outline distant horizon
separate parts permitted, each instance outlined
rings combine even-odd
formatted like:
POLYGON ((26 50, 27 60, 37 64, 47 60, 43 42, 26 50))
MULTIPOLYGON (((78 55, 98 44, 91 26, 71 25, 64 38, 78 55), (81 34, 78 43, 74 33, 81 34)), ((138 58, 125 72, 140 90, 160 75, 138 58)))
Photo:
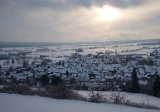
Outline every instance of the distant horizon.
POLYGON ((152 42, 156 41, 160 42, 160 39, 146 39, 140 40, 136 39, 138 40, 131 40, 115 41, 107 41, 91 42, 92 41, 88 42, 0 42, 0 48, 10 48, 14 47, 12 48, 17 47, 41 47, 56 46, 67 45, 71 44, 75 45, 76 44, 85 44, 83 45, 88 44, 88 45, 101 44, 112 45, 123 44, 127 44, 138 43, 136 44, 141 43, 148 43, 154 41, 152 42))
POLYGON ((111 42, 126 42, 141 41, 149 41, 150 40, 155 41, 159 40, 160 42, 160 38, 154 38, 152 39, 136 39, 130 40, 132 39, 126 40, 128 39, 124 40, 107 40, 101 41, 103 40, 97 41, 51 41, 53 42, 49 41, 0 41, 0 43, 97 43, 101 42, 99 43, 104 42, 108 42, 106 43, 111 42))

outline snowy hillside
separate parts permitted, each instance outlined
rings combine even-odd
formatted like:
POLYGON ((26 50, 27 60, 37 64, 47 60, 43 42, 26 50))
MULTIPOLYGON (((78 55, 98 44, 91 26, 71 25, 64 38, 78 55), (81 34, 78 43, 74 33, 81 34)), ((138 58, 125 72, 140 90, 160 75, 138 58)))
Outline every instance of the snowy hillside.
POLYGON ((1 92, 0 97, 0 112, 159 112, 159 110, 152 110, 142 109, 131 107, 124 106, 120 105, 108 104, 99 104, 84 102, 80 101, 64 100, 59 100, 47 98, 44 98, 36 96, 26 96, 11 94, 2 94, 1 92))

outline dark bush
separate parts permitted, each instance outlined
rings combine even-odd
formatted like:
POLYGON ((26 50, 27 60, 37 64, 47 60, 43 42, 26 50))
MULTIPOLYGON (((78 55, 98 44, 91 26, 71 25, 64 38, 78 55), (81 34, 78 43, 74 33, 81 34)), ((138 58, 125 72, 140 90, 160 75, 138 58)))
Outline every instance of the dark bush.
POLYGON ((110 98, 108 99, 110 99, 112 103, 118 104, 122 104, 126 101, 124 96, 120 95, 120 93, 116 93, 112 94, 110 98))
POLYGON ((45 86, 49 84, 49 78, 47 74, 46 75, 42 75, 41 80, 42 86, 45 86))
POLYGON ((80 100, 82 97, 79 95, 77 95, 79 94, 74 91, 68 88, 63 84, 59 84, 58 86, 51 87, 51 86, 46 88, 46 96, 48 97, 60 99, 76 99, 80 100))
POLYGON ((52 79, 52 86, 58 86, 59 84, 63 82, 63 81, 60 76, 54 76, 53 74, 52 79))
POLYGON ((32 90, 27 86, 21 85, 16 85, 14 86, 10 86, 4 87, 0 89, 0 92, 7 93, 15 93, 25 95, 33 95, 34 94, 32 90))
POLYGON ((88 93, 89 97, 88 101, 90 102, 97 103, 102 103, 103 102, 103 98, 102 94, 101 94, 98 92, 91 91, 88 93))

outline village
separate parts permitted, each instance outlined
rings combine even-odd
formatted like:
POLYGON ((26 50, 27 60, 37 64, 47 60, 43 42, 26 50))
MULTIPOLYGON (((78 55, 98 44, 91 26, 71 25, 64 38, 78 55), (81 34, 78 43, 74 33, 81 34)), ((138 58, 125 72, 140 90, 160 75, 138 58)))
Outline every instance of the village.
MULTIPOLYGON (((75 53, 72 53, 71 56, 67 56, 64 60, 60 60, 56 62, 47 58, 49 56, 41 55, 37 58, 32 59, 32 57, 27 58, 27 55, 31 52, 25 52, 19 51, 16 55, 11 53, 7 55, 1 55, 1 59, 7 59, 9 60, 2 63, 7 66, 0 65, 0 85, 11 85, 14 83, 19 84, 28 85, 32 87, 39 87, 43 85, 41 80, 44 75, 48 78, 48 85, 53 84, 55 80, 58 77, 62 80, 64 84, 71 88, 81 90, 106 90, 119 91, 123 91, 127 90, 128 82, 131 80, 131 76, 133 68, 136 68, 137 75, 139 80, 140 86, 142 86, 145 92, 149 92, 152 90, 153 82, 155 76, 160 75, 160 54, 159 49, 154 49, 150 54, 145 56, 136 54, 119 54, 116 52, 108 52, 110 51, 102 52, 98 52, 95 54, 80 55, 82 51, 83 53, 83 49, 79 48, 75 50, 75 53), (18 63, 18 57, 22 59, 18 63), (31 59, 30 61, 27 59, 31 59)), ((36 53, 37 52, 45 52, 49 49, 37 49, 36 53)))

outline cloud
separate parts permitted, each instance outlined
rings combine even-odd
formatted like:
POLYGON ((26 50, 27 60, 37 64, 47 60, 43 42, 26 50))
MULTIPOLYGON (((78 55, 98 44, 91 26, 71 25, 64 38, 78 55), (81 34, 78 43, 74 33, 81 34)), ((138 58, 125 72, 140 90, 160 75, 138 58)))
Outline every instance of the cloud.
POLYGON ((159 29, 160 31, 159 23, 160 25, 159 17, 160 19, 160 1, 158 0, 152 1, 154 0, 0 0, 0 6, 1 10, 0 11, 0 41, 61 41, 92 41, 115 40, 129 39, 150 38, 157 38, 160 34, 159 29), (119 20, 111 22, 104 22, 96 21, 96 17, 98 16, 94 11, 94 9, 99 8, 106 4, 110 4, 116 8, 120 9, 123 15, 119 20))
POLYGON ((126 8, 127 7, 140 5, 148 2, 150 0, 1 0, 0 3, 0 7, 10 7, 14 8, 12 7, 27 8, 48 8, 48 7, 50 8, 62 10, 71 9, 79 7, 88 7, 86 8, 93 6, 91 5, 102 6, 106 4, 122 8, 126 8))

